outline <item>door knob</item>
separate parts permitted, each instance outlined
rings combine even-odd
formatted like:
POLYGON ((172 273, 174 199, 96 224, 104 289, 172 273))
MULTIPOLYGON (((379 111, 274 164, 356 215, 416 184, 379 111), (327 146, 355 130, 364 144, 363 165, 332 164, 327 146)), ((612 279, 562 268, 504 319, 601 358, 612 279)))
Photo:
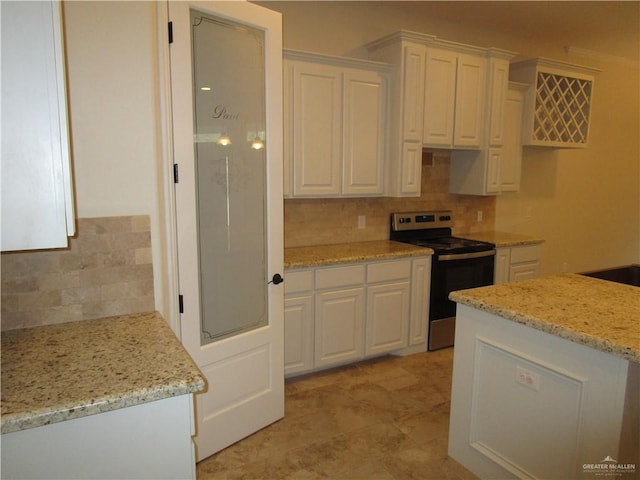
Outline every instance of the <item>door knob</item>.
POLYGON ((275 285, 277 285, 283 282, 284 280, 284 278, 278 273, 277 273, 273 275, 272 280, 268 283, 272 283, 275 285))

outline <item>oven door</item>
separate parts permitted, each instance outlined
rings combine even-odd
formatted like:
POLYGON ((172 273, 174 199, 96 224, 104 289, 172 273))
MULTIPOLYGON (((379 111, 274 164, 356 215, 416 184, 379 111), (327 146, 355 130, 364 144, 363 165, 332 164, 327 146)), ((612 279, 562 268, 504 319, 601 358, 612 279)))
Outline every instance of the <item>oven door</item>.
POLYGON ((493 284, 495 250, 481 252, 434 255, 432 260, 429 325, 429 342, 428 349, 432 350, 452 346, 454 341, 456 304, 448 298, 449 292, 493 284))

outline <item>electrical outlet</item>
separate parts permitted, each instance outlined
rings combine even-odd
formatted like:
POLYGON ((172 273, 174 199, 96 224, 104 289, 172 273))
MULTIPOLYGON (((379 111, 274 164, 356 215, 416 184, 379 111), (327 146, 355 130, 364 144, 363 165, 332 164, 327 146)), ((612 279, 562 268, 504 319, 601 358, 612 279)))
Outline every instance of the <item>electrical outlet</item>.
POLYGON ((527 205, 525 209, 525 219, 531 219, 533 215, 533 209, 531 205, 527 205))
POLYGON ((359 215, 357 219, 357 223, 358 229, 364 229, 366 225, 366 219, 365 215, 359 215))
POLYGON ((482 222, 483 220, 483 212, 484 211, 480 210, 478 211, 477 212, 477 222, 482 222))
POLYGON ((540 388, 540 376, 537 374, 531 371, 518 366, 516 369, 516 382, 538 392, 540 388))

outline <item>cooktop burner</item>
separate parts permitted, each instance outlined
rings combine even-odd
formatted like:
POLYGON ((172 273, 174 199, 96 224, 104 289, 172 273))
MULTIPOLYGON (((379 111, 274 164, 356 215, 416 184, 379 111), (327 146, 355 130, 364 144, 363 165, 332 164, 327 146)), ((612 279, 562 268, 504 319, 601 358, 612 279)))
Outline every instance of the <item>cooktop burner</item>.
POLYGON ((397 213, 391 214, 391 222, 390 239, 393 240, 433 249, 436 254, 451 254, 479 252, 491 250, 496 246, 490 243, 452 236, 451 232, 452 220, 451 211, 435 211, 431 212, 417 212, 397 213))
POLYGON ((473 240, 455 237, 444 237, 446 238, 428 239, 419 239, 401 240, 414 245, 432 248, 437 253, 467 253, 492 249, 494 246, 490 244, 473 240))

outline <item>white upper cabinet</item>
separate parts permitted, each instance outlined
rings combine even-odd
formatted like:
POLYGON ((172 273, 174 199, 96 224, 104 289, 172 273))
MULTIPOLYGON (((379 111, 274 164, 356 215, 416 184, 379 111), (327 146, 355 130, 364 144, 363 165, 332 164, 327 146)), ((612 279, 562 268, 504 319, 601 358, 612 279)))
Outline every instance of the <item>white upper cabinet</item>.
POLYGON ((473 195, 493 195, 508 192, 518 191, 520 186, 522 154, 522 123, 524 94, 529 85, 510 82, 506 94, 503 98, 503 106, 501 112, 503 126, 501 136, 501 145, 492 146, 488 138, 488 146, 479 151, 453 151, 451 157, 450 180, 450 193, 473 195))
MULTIPOLYGON (((387 195, 392 196, 420 196, 422 148, 465 150, 485 153, 489 146, 497 147, 502 145, 504 133, 504 103, 507 88, 509 60, 515 54, 500 49, 475 47, 439 39, 431 35, 403 30, 365 45, 371 59, 392 63, 390 133, 390 152, 387 171, 387 195)), ((494 156, 502 153, 494 151, 494 156)))
POLYGON ((587 146, 593 89, 594 77, 599 70, 543 58, 514 63, 510 67, 510 80, 528 83, 534 87, 526 94, 523 130, 523 145, 554 147, 563 147, 582 148, 587 146))
POLYGON ((423 147, 446 148, 479 149, 482 145, 484 109, 486 95, 485 91, 486 63, 481 50, 477 53, 461 53, 453 49, 428 46, 426 52, 425 94, 423 147))
POLYGON ((312 54, 304 52, 285 51, 284 107, 285 131, 285 197, 304 197, 379 196, 384 194, 384 173, 387 143, 386 138, 388 90, 388 66, 378 63, 312 54))
POLYGON ((2 146, 1 165, 2 187, 2 227, 1 246, 3 251, 56 248, 68 247, 68 237, 75 233, 75 221, 70 160, 61 15, 59 2, 1 2, 2 59, 1 64, 2 96, 2 146))
POLYGON ((371 59, 392 64, 393 68, 391 83, 391 111, 389 124, 390 144, 387 172, 387 195, 397 197, 413 197, 421 195, 422 144, 424 113, 425 71, 426 48, 423 43, 425 38, 436 38, 410 32, 402 31, 367 45, 371 59))

